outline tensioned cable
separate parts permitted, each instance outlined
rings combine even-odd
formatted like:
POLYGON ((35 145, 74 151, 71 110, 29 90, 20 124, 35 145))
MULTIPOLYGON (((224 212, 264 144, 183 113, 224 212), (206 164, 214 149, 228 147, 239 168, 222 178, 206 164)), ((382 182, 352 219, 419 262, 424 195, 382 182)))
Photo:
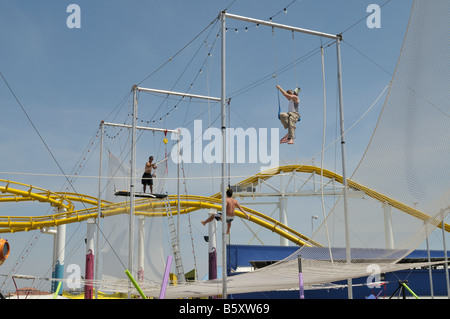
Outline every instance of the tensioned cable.
MULTIPOLYGON (((323 91, 323 137, 322 142, 321 165, 321 177, 320 181, 321 185, 323 185, 323 177, 324 155, 325 148, 326 126, 326 88, 325 73, 324 50, 321 46, 321 55, 322 69, 323 91)), ((325 209, 324 196, 324 186, 322 186, 321 189, 321 199, 323 218, 324 220, 329 252, 330 259, 332 263, 334 263, 331 248, 331 244, 329 235, 328 226, 325 209)))
MULTIPOLYGON (((80 196, 69 179, 59 163, 54 155, 45 141, 37 128, 20 101, 10 85, 4 76, 2 72, 0 72, 0 75, 19 106, 37 134, 47 150, 58 167, 64 177, 77 196, 80 196)), ((126 268, 114 249, 105 236, 98 225, 96 220, 93 221, 97 224, 97 229, 101 232, 103 236, 108 243, 121 264, 126 270, 126 268)), ((83 202, 82 205, 86 208, 83 202)))
MULTIPOLYGON (((74 191, 78 197, 79 195, 73 185, 71 180, 67 179, 71 176, 68 175, 64 172, 54 156, 48 146, 39 132, 23 106, 9 84, 4 76, 0 73, 5 83, 24 113, 32 125, 34 129, 54 160, 60 169, 63 174, 57 176, 62 176, 66 178, 66 181, 74 191)), ((80 163, 82 158, 86 158, 81 155, 77 163, 76 167, 81 166, 77 164, 80 163)), ((122 105, 126 97, 118 105, 115 109, 122 105)), ((71 240, 70 238, 65 245, 66 247, 71 240)), ((75 173, 72 177, 77 177, 77 173, 75 173)), ((74 231, 71 238, 75 235, 74 231)), ((82 203, 85 209, 87 207, 82 203)), ((93 142, 88 144, 93 145, 93 142)), ((113 110, 108 117, 112 114, 113 110)), ((51 270, 47 270, 47 274, 48 272, 51 270)), ((73 169, 76 171, 77 168, 73 169)), ((61 187, 64 189, 65 186, 61 187)), ((95 135, 99 132, 97 131, 95 135)), ((27 248, 27 253, 29 250, 27 248)), ((52 263, 52 267, 54 266, 52 263)), ((98 225, 97 226, 99 229, 98 225)))
MULTIPOLYGON (((354 23, 350 26, 347 28, 342 32, 339 34, 342 34, 348 31, 357 25, 361 22, 365 20, 371 15, 373 14, 371 13, 370 13, 354 23)), ((386 5, 393 0, 388 0, 388 1, 381 5, 380 4, 380 8, 384 7, 386 5)))
MULTIPOLYGON (((379 100, 384 94, 389 87, 389 83, 376 99, 358 120, 357 120, 343 133, 346 134, 356 126, 371 110, 376 104, 379 100)), ((40 174, 34 173, 12 172, 0 172, 2 174, 20 175, 43 176, 67 176, 69 175, 51 174, 40 174)), ((330 143, 324 150, 326 150, 337 142, 342 136, 338 136, 335 140, 330 143)), ((98 179, 98 176, 84 176, 79 175, 75 176, 70 177, 85 178, 94 178, 98 179)), ((184 179, 202 179, 201 177, 197 177, 189 178, 188 177, 184 179)), ((216 120, 220 117, 220 113, 211 124, 214 124, 216 120)), ((104 178, 114 179, 114 177, 101 177, 104 178)), ((233 176, 233 178, 242 177, 244 176, 233 176)), ((313 158, 321 154, 318 152, 313 158)), ((168 179, 177 179, 175 178, 165 178, 168 179)), ((203 177, 206 178, 212 178, 210 177, 203 177)), ((203 112, 204 114, 207 110, 203 112)), ((191 144, 195 142, 194 140, 191 144)), ((216 178, 221 178, 220 176, 216 178)))
MULTIPOLYGON (((203 41, 192 57, 178 78, 172 86, 170 90, 173 90, 182 77, 184 75, 188 68, 194 60, 198 53, 202 48, 203 46, 203 41)), ((206 56, 200 68, 200 70, 192 81, 189 87, 186 91, 185 93, 188 93, 193 86, 198 77, 207 61, 208 57, 209 56, 206 56)), ((168 98, 168 96, 166 96, 157 109, 152 117, 149 122, 153 121, 153 120, 160 109, 164 103, 168 98)), ((206 35, 205 41, 210 35, 214 28, 211 28, 210 32, 206 35)), ((214 47, 217 37, 216 37, 214 41, 212 46, 214 47)), ((179 101, 177 104, 184 98, 182 97, 177 100, 179 101)), ((219 20, 215 20, 213 24, 215 25, 219 20)), ((169 114, 168 112, 167 115, 169 114)), ((164 118, 166 117, 165 115, 164 118)))
MULTIPOLYGON (((145 79, 138 83, 138 85, 145 81, 147 79, 154 75, 156 73, 171 61, 185 49, 190 45, 203 33, 212 25, 214 25, 219 21, 219 17, 215 19, 206 27, 190 41, 181 49, 173 56, 159 67, 151 74, 145 78, 145 79)), ((286 6, 281 10, 275 14, 270 17, 270 19, 271 19, 279 14, 284 11, 286 14, 288 8, 298 0, 293 0, 286 6)), ((177 83, 186 70, 189 65, 192 61, 191 59, 191 61, 180 76, 176 83, 177 83)), ((235 0, 225 9, 225 10, 229 8, 230 6, 234 4, 235 0)), ((162 105, 162 103, 155 113, 155 115, 162 105)), ((206 58, 202 66, 202 68, 205 64, 206 62, 206 58)), ((195 79, 198 77, 198 73, 197 75, 193 82, 195 82, 195 79)), ((213 30, 211 29, 210 33, 213 30)), ((154 117, 155 116, 153 116, 152 121, 154 117)), ((191 86, 192 88, 192 83, 191 86)))
MULTIPOLYGON (((251 90, 264 83, 271 80, 275 75, 275 73, 273 72, 263 77, 234 92, 230 94, 230 98, 235 98, 240 95, 251 90)), ((277 76, 289 70, 294 63, 298 63, 297 64, 305 62, 308 59, 317 54, 318 54, 318 48, 314 48, 314 49, 310 51, 301 57, 294 61, 293 61, 286 65, 276 70, 276 76, 277 76)))
MULTIPOLYGON (((12 91, 11 88, 4 77, 2 73, 1 75, 2 77, 5 82, 6 83, 13 94, 16 100, 19 104, 29 120, 41 139, 47 149, 65 176, 64 172, 58 163, 40 134, 39 133, 33 123, 29 117, 26 113, 23 107, 20 103, 15 95, 12 91)), ((159 71, 159 69, 169 62, 182 51, 201 34, 204 30, 198 35, 198 36, 191 41, 182 49, 178 52, 171 58, 162 66, 156 70, 151 74, 143 80, 139 83, 141 83, 154 74, 159 71)), ((344 31, 345 32, 347 31, 357 24, 361 21, 364 19, 362 19, 344 31)), ((390 2, 392 0, 388 0, 385 4, 381 5, 383 6, 390 2)), ((232 5, 234 2, 233 0, 232 5)), ((205 29, 206 30, 209 26, 205 29)), ((69 184, 71 184, 70 181, 69 184)))
MULTIPOLYGON (((242 94, 246 91, 254 88, 270 80, 274 75, 272 72, 271 74, 266 76, 262 78, 231 94, 230 97, 235 97, 242 94)), ((300 60, 304 58, 307 59, 307 55, 317 51, 317 47, 311 51, 298 59, 281 68, 277 75, 283 73, 289 69, 293 64, 295 67, 297 63, 303 63, 300 60)), ((345 33, 350 30, 361 22, 368 18, 372 14, 368 14, 348 27, 342 32, 340 33, 341 35, 345 33)), ((330 40, 323 45, 327 47, 331 46, 334 42, 334 40, 330 40)), ((389 0, 379 7, 382 8, 393 0, 389 0)), ((380 66, 378 67, 382 68, 385 72, 390 73, 380 66)), ((377 65, 374 61, 370 59, 370 60, 377 65)), ((282 9, 279 13, 283 11, 282 9)), ((293 1, 289 6, 294 2, 293 1)))
POLYGON ((184 46, 171 57, 154 71, 139 82, 136 84, 139 85, 154 75, 170 62, 183 51, 188 47, 204 32, 212 25, 219 20, 219 17, 217 17, 212 21, 199 33, 184 46))
POLYGON ((386 73, 391 76, 393 76, 393 74, 384 68, 376 62, 361 51, 355 47, 351 45, 348 41, 344 40, 342 41, 344 42, 361 55, 374 64, 386 73))

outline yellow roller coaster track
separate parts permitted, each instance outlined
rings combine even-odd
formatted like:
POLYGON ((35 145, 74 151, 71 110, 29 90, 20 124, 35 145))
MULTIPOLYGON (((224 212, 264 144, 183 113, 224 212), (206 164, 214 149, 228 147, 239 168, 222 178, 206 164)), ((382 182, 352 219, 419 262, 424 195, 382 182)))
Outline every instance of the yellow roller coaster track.
MULTIPOLYGON (((97 198, 85 195, 70 193, 56 193, 29 185, 4 180, 0 180, 0 202, 8 202, 31 201, 36 200, 49 203, 53 206, 66 209, 62 213, 40 216, 0 216, 0 233, 11 232, 28 231, 65 224, 84 221, 88 219, 98 217, 97 198), (74 210, 74 201, 94 206, 89 208, 74 210), (23 190, 13 187, 21 187, 23 190)), ((250 221, 272 231, 286 238, 298 246, 322 246, 307 237, 274 219, 248 207, 243 207, 245 211, 251 214, 250 221)), ((266 180, 279 174, 295 172, 302 173, 315 173, 342 183, 344 179, 340 175, 328 170, 313 166, 299 165, 289 165, 268 170, 255 175, 236 184, 243 187, 251 185, 261 180, 266 180)), ((221 211, 221 194, 217 193, 210 197, 191 195, 181 195, 180 200, 181 214, 190 213, 197 210, 210 208, 221 211)), ((429 220, 430 216, 395 200, 350 180, 346 180, 348 187, 354 188, 379 201, 390 205, 404 212, 422 220, 429 220)), ((135 214, 149 217, 166 216, 166 200, 144 199, 136 200, 135 214)), ((129 210, 129 202, 113 203, 102 200, 101 206, 102 217, 106 217, 121 214, 127 214, 129 210)), ((173 214, 178 213, 172 209, 177 207, 177 195, 169 195, 168 200, 173 214)), ((243 218, 244 214, 237 210, 236 216, 243 218)), ((445 230, 450 232, 450 226, 445 223, 445 230)))

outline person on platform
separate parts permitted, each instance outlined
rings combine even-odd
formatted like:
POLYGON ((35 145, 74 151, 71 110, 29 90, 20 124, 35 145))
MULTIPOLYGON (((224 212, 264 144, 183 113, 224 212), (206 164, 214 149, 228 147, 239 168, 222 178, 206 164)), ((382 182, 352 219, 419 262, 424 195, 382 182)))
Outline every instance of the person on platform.
POLYGON ((143 185, 143 191, 145 194, 146 190, 146 186, 148 185, 150 189, 150 193, 153 194, 153 175, 152 170, 156 170, 157 169, 157 165, 153 163, 153 156, 150 156, 148 162, 146 162, 144 172, 142 176, 142 180, 141 181, 143 185))

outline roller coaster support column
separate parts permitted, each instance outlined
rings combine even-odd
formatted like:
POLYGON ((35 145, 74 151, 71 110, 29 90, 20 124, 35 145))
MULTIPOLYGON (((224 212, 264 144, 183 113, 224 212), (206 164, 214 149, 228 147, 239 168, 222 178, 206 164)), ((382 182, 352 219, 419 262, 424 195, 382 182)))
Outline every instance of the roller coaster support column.
POLYGON ((95 247, 94 241, 96 230, 96 223, 92 220, 87 220, 87 229, 86 252, 86 258, 85 273, 85 277, 86 281, 84 289, 84 299, 93 299, 93 295, 94 289, 93 290, 94 269, 95 251, 94 247, 95 247))
MULTIPOLYGON (((53 279, 63 279, 64 275, 64 268, 65 250, 66 228, 66 224, 57 226, 56 237, 56 248, 55 252, 56 254, 55 259, 54 270, 54 274, 53 279)), ((52 292, 56 292, 57 287, 59 282, 53 280, 52 292)), ((59 293, 59 295, 62 295, 62 288, 59 293)))
MULTIPOLYGON (((42 233, 54 235, 53 256, 53 261, 52 265, 53 269, 52 274, 53 282, 52 280, 51 291, 52 293, 56 292, 58 285, 59 281, 56 279, 63 279, 64 275, 64 269, 65 247, 66 229, 66 225, 63 224, 56 227, 56 229, 50 229, 46 228, 42 229, 42 233)), ((60 213, 66 209, 59 209, 57 213, 60 213)), ((59 294, 62 295, 62 288, 59 294)))
MULTIPOLYGON (((282 196, 282 197, 279 198, 279 207, 280 219, 280 223, 281 223, 287 226, 287 197, 282 196)), ((285 238, 282 236, 280 236, 280 245, 283 246, 288 246, 289 244, 287 238, 285 238)))

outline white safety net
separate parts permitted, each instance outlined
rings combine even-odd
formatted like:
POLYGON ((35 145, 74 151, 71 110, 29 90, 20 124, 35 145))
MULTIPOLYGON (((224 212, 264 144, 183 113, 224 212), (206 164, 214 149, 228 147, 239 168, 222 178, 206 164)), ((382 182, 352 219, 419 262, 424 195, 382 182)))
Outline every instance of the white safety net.
MULTIPOLYGON (((103 281, 102 289, 105 290, 117 291, 117 284, 129 281, 124 270, 128 268, 129 262, 129 232, 130 228, 129 205, 129 197, 125 196, 114 196, 115 192, 121 190, 129 190, 130 170, 125 164, 110 153, 108 164, 107 194, 106 199, 112 202, 120 204, 120 208, 124 204, 128 213, 124 214, 118 214, 104 219, 104 228, 103 232, 105 236, 102 247, 103 281)), ((162 218, 155 217, 151 218, 139 217, 137 213, 134 219, 134 242, 133 265, 140 265, 138 266, 133 266, 132 276, 140 282, 161 282, 163 277, 165 264, 163 249, 162 218), (141 243, 145 244, 142 250, 142 255, 138 252, 139 248, 139 237, 142 236, 141 243), (143 261, 138 260, 143 257, 143 261)), ((137 176, 142 175, 142 172, 138 171, 137 176)), ((140 178, 135 184, 140 184, 140 178)))

